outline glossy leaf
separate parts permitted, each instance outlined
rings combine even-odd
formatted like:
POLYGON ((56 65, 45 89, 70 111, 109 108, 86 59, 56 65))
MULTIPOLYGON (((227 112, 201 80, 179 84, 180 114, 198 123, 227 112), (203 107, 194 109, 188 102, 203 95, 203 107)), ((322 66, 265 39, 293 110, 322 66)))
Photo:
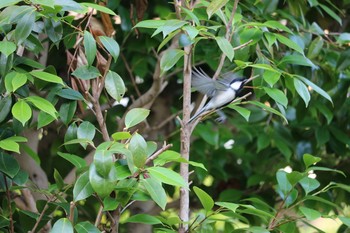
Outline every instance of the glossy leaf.
POLYGON ((308 85, 315 91, 322 96, 328 100, 333 104, 332 98, 330 97, 328 93, 327 93, 322 89, 315 84, 309 80, 303 77, 299 76, 296 76, 300 79, 306 84, 308 85))
POLYGON ((17 44, 22 44, 28 37, 31 33, 33 29, 35 22, 35 12, 33 7, 33 11, 29 12, 28 12, 21 17, 18 22, 14 33, 15 39, 16 37, 17 44))
POLYGON ((96 78, 100 76, 100 72, 99 71, 96 67, 90 66, 81 66, 79 67, 71 74, 78 78, 85 80, 88 80, 96 78))
POLYGON ((303 157, 303 161, 305 165, 306 168, 310 167, 310 166, 315 164, 319 162, 320 160, 321 162, 321 158, 313 156, 314 155, 308 154, 304 154, 303 157))
POLYGON ((119 56, 120 52, 120 48, 118 43, 112 38, 105 36, 99 36, 99 40, 100 40, 102 44, 109 53, 113 58, 115 62, 116 62, 119 56))
POLYGON ((292 55, 287 55, 283 57, 280 61, 278 65, 280 65, 279 66, 288 64, 304 66, 308 66, 313 68, 314 69, 318 69, 318 65, 317 67, 311 60, 304 56, 299 54, 290 54, 292 55))
POLYGON ((136 125, 145 120, 148 116, 150 112, 150 110, 141 108, 133 108, 135 109, 131 109, 126 115, 125 120, 125 125, 126 129, 130 128, 136 125))
POLYGON ((142 179, 141 178, 141 183, 147 191, 150 196, 151 196, 152 200, 156 202, 159 207, 163 210, 164 210, 167 202, 167 198, 166 193, 164 189, 159 181, 151 177, 152 178, 142 179))
POLYGON ((77 132, 77 138, 80 139, 86 139, 91 140, 93 139, 95 135, 96 129, 94 125, 88 121, 83 121, 79 126, 77 132))
POLYGON ((302 48, 300 46, 290 39, 280 34, 275 34, 276 37, 279 42, 296 51, 300 53, 300 54, 304 54, 304 52, 302 48))
POLYGON ((60 108, 59 113, 60 118, 65 125, 68 125, 71 121, 73 119, 75 112, 76 114, 77 102, 75 101, 69 101, 71 102, 63 103, 60 108))
POLYGON ((14 5, 19 2, 21 1, 19 0, 2 0, 0 4, 0 9, 8 6, 14 5))
POLYGON ((234 50, 231 44, 226 38, 222 37, 216 37, 215 39, 219 47, 223 53, 227 56, 231 62, 234 56, 234 50))
POLYGON ((89 181, 89 172, 84 172, 77 180, 74 185, 73 192, 73 200, 76 202, 87 198, 92 195, 94 191, 89 181))
POLYGON ((94 156, 94 160, 93 160, 96 167, 96 170, 99 175, 105 178, 108 177, 109 174, 112 168, 113 166, 114 168, 114 161, 113 154, 111 151, 98 149, 95 152, 94 156))
POLYGON ((56 221, 51 230, 50 233, 74 233, 74 230, 72 225, 70 221, 66 218, 62 218, 57 221, 56 221))
POLYGON ((108 94, 114 99, 118 101, 120 101, 123 97, 125 93, 126 89, 122 78, 116 73, 112 71, 108 71, 105 81, 105 87, 108 94))
POLYGON ((173 186, 177 186, 185 188, 188 188, 188 185, 184 180, 179 173, 173 171, 167 168, 161 167, 151 167, 147 168, 147 170, 150 174, 150 175, 154 177, 163 183, 165 183, 173 186))
POLYGON ((23 126, 24 126, 26 122, 30 119, 32 115, 32 111, 29 105, 23 100, 20 100, 14 104, 11 111, 13 116, 19 121, 21 122, 23 126))
POLYGON ((305 103, 306 107, 308 107, 309 102, 311 98, 309 91, 307 87, 303 82, 298 79, 294 78, 293 80, 294 84, 294 86, 297 92, 303 100, 305 103))
POLYGON ((235 213, 237 208, 239 207, 239 205, 234 203, 226 202, 215 202, 216 205, 223 207, 229 210, 230 210, 235 213))
POLYGON ((289 181, 287 177, 287 173, 284 171, 281 170, 277 172, 276 175, 277 180, 279 187, 284 194, 288 193, 292 188, 292 186, 289 181))
POLYGON ((64 186, 64 182, 62 177, 58 171, 56 170, 58 169, 54 169, 54 174, 53 174, 56 186, 57 186, 58 190, 62 190, 64 186))
POLYGON ((281 90, 273 88, 264 87, 264 89, 268 95, 278 103, 282 104, 285 108, 286 108, 288 104, 288 100, 286 96, 281 90))
POLYGON ((288 123, 288 122, 284 115, 279 112, 276 110, 264 104, 257 101, 248 101, 248 103, 250 103, 262 108, 265 110, 277 115, 283 118, 286 123, 288 123))
POLYGON ((86 31, 84 31, 84 45, 86 57, 87 57, 88 65, 92 65, 95 59, 97 51, 96 42, 94 38, 93 37, 90 32, 86 31))
POLYGON ((158 224, 162 224, 162 222, 157 218, 148 214, 135 214, 137 215, 130 216, 126 221, 126 222, 133 223, 139 223, 153 225, 158 224))
POLYGON ((193 190, 199 199, 202 205, 207 212, 211 210, 214 206, 214 201, 211 196, 201 189, 195 186, 194 185, 193 190))
POLYGON ((164 25, 166 21, 167 20, 160 20, 156 19, 158 20, 144 20, 139 22, 134 26, 137 27, 147 28, 151 28, 155 29, 160 27, 164 25))
POLYGON ((112 137, 114 141, 124 140, 127 139, 131 138, 131 134, 128 132, 117 132, 113 134, 112 133, 112 137))
POLYGON ((7 96, 0 99, 0 110, 1 108, 0 115, 0 123, 4 121, 8 116, 11 110, 12 103, 12 99, 11 96, 7 96))
POLYGON ((184 54, 184 52, 183 50, 175 49, 170 49, 172 50, 167 50, 161 58, 160 64, 161 70, 161 74, 163 74, 167 71, 171 69, 179 60, 184 54))
POLYGON ((32 71, 31 70, 30 74, 39 79, 43 80, 47 82, 56 83, 64 85, 63 80, 58 76, 47 72, 36 70, 32 71))
POLYGON ((5 56, 9 56, 11 54, 16 51, 16 44, 10 41, 8 41, 2 40, 4 41, 0 41, 0 52, 4 54, 5 56))
POLYGON ((212 18, 210 17, 214 14, 224 6, 228 3, 228 0, 214 0, 212 1, 211 1, 206 10, 208 15, 208 18, 212 18))
POLYGON ((75 90, 66 88, 65 89, 61 89, 61 90, 57 92, 57 95, 66 99, 73 100, 84 100, 84 98, 81 93, 75 90))
MULTIPOLYGON (((106 197, 105 199, 104 197, 103 204, 103 210, 106 211, 113 211, 117 209, 119 204, 121 203, 115 198, 110 197, 106 197)), ((118 170, 117 171, 118 173, 118 170)))
POLYGON ((90 166, 89 173, 89 180, 92 187, 95 192, 102 198, 103 198, 109 195, 114 189, 118 179, 116 170, 114 166, 111 169, 107 177, 105 178, 101 176, 97 173, 96 168, 94 163, 93 162, 90 166))
POLYGON ((38 118, 38 122, 37 129, 41 128, 49 124, 55 120, 57 118, 55 118, 50 115, 46 113, 41 111, 40 113, 39 111, 38 118))
POLYGON ((90 7, 97 10, 98 11, 108 14, 112 15, 116 15, 112 10, 104 6, 93 3, 88 2, 84 2, 80 4, 86 7, 90 7))
POLYGON ((313 209, 308 208, 303 206, 302 206, 300 207, 299 208, 299 209, 306 218, 311 221, 319 218, 322 216, 320 212, 313 209))
POLYGON ((58 155, 71 163, 77 168, 79 169, 80 168, 86 167, 87 165, 86 161, 82 158, 76 155, 67 153, 59 152, 57 152, 58 155))
POLYGON ((270 86, 271 87, 275 84, 276 84, 279 79, 280 79, 281 73, 279 72, 277 72, 269 70, 265 70, 263 74, 263 78, 265 82, 266 81, 270 86))
POLYGON ((128 149, 130 150, 132 154, 133 160, 134 165, 138 168, 143 168, 145 164, 147 157, 147 144, 143 137, 140 135, 136 133, 137 134, 134 134, 130 141, 128 149))
POLYGON ((25 99, 29 102, 30 102, 36 107, 40 110, 47 113, 56 119, 57 118, 56 113, 57 115, 57 112, 53 105, 50 102, 43 98, 38 96, 30 96, 25 99))
POLYGON ((339 216, 338 218, 340 219, 342 223, 349 227, 350 227, 350 218, 349 217, 339 216))
POLYGON ((320 183, 315 179, 310 178, 308 177, 304 177, 303 179, 299 181, 300 185, 301 185, 305 192, 305 195, 307 195, 311 192, 318 188, 320 185, 320 183))
MULTIPOLYGON (((59 43, 62 38, 63 34, 63 30, 62 23, 59 21, 55 21, 54 19, 50 18, 46 19, 44 19, 44 23, 46 32, 50 40, 54 43, 59 43)), ((50 5, 50 1, 47 1, 50 5)), ((51 6, 53 6, 52 4, 51 6)))
POLYGON ((15 175, 19 172, 20 168, 20 167, 16 159, 11 155, 1 152, 0 153, 0 171, 2 172, 11 178, 15 177, 15 175))
POLYGON ((231 105, 228 105, 228 107, 233 109, 238 112, 241 116, 245 118, 246 121, 249 121, 249 119, 251 112, 250 110, 233 104, 229 104, 231 105))
POLYGON ((320 53, 322 49, 324 44, 324 39, 323 41, 322 37, 316 37, 312 42, 309 47, 308 51, 307 56, 309 59, 313 59, 317 57, 320 53))

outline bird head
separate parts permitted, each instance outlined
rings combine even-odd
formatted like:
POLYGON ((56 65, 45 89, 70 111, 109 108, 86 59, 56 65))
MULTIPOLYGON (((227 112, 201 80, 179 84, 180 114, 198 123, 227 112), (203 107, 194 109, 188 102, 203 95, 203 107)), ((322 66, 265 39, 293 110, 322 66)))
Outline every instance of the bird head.
POLYGON ((246 83, 247 79, 243 78, 237 78, 233 80, 232 81, 230 84, 230 86, 233 90, 238 91, 242 88, 245 83, 246 83))

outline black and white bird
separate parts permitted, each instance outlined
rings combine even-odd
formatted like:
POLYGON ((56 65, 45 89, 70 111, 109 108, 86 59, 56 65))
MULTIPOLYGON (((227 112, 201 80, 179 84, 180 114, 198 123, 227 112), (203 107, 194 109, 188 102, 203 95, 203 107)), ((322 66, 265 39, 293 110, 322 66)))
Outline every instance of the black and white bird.
POLYGON ((192 87, 203 94, 207 96, 210 100, 206 104, 191 117, 188 123, 192 122, 206 112, 216 110, 221 108, 229 104, 237 97, 238 93, 243 87, 247 80, 246 78, 242 77, 238 77, 232 73, 227 73, 223 75, 223 77, 217 80, 214 80, 207 75, 204 71, 194 68, 192 75, 192 87))

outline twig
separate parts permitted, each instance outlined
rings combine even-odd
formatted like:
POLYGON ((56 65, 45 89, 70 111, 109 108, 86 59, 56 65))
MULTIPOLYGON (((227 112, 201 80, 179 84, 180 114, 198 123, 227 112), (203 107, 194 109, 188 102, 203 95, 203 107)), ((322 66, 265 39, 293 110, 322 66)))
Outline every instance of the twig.
POLYGON ((154 160, 155 159, 162 153, 174 145, 170 144, 166 144, 165 141, 163 147, 156 152, 154 154, 147 158, 146 162, 144 163, 147 164, 154 160))
POLYGON ((141 95, 141 93, 138 88, 136 83, 135 78, 132 72, 132 70, 129 65, 124 55, 124 54, 121 53, 120 55, 125 65, 126 69, 128 72, 133 86, 139 98, 141 95))
POLYGON ((95 227, 99 227, 98 226, 100 223, 102 217, 103 211, 103 205, 101 205, 98 212, 95 222, 95 227))
POLYGON ((70 207, 69 220, 73 225, 74 223, 74 212, 75 204, 72 200, 70 203, 70 207))
POLYGON ((135 200, 133 200, 127 204, 120 212, 120 214, 121 214, 134 203, 137 201, 135 200))
POLYGON ((44 207, 36 221, 36 222, 31 231, 27 232, 30 233, 35 233, 36 230, 40 222, 49 206, 49 203, 54 201, 58 198, 54 196, 51 196, 46 203, 44 207))

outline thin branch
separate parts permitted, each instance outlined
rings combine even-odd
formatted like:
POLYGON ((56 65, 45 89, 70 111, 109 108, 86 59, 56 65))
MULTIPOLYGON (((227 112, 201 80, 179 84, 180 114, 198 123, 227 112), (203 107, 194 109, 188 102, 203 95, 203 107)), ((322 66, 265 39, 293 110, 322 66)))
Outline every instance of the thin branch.
POLYGON ((124 54, 121 53, 120 55, 125 65, 127 72, 128 70, 129 76, 130 78, 133 86, 139 98, 141 96, 141 92, 140 92, 136 83, 135 78, 133 74, 132 70, 129 65, 124 55, 124 54))
POLYGON ((163 147, 156 152, 152 155, 149 157, 148 158, 145 163, 146 164, 150 163, 152 161, 158 157, 159 155, 174 145, 170 144, 166 144, 165 141, 163 147))
POLYGON ((70 203, 70 207, 69 220, 73 225, 74 223, 74 212, 75 204, 72 200, 70 203))
POLYGON ((58 198, 54 196, 51 196, 46 203, 38 218, 37 218, 36 222, 31 231, 27 232, 30 233, 35 233, 36 230, 44 215, 46 211, 49 207, 49 203, 54 201, 58 198))
POLYGON ((9 229, 11 233, 14 233, 15 232, 14 229, 13 212, 12 213, 11 197, 10 192, 7 182, 7 178, 5 174, 3 174, 4 181, 6 190, 6 194, 8 201, 9 215, 10 225, 9 229))
POLYGON ((97 216, 95 220, 95 225, 94 223, 95 227, 99 227, 97 226, 99 225, 102 218, 103 210, 103 206, 101 205, 98 212, 97 216))

